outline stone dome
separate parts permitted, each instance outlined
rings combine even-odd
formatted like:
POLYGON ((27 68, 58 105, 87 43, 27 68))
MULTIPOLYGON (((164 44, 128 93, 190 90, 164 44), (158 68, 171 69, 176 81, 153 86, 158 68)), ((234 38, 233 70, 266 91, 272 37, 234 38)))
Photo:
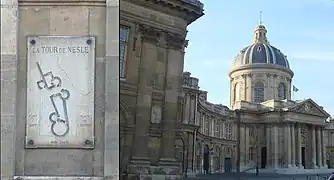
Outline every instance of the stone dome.
POLYGON ((280 67, 290 69, 289 64, 287 58, 279 49, 275 47, 270 45, 267 39, 266 35, 267 31, 264 25, 258 25, 254 32, 254 40, 252 44, 242 49, 236 57, 233 63, 233 69, 244 65, 253 64, 271 64, 280 67))

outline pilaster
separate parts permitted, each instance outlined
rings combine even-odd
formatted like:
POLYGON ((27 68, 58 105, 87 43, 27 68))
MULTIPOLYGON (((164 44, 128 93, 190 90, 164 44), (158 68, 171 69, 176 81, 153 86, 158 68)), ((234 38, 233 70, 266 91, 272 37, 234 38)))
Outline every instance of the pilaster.
POLYGON ((138 30, 141 35, 139 41, 142 41, 140 46, 142 54, 140 58, 139 74, 137 98, 136 115, 136 122, 134 138, 133 145, 132 156, 130 162, 130 167, 129 172, 132 174, 140 173, 143 174, 148 174, 149 172, 148 147, 148 135, 151 116, 151 112, 152 98, 153 88, 151 82, 151 77, 153 76, 152 67, 153 63, 151 59, 156 59, 156 53, 152 52, 156 45, 158 37, 157 38, 156 32, 147 31, 147 27, 141 25, 138 30))
POLYGON ((240 168, 242 171, 245 165, 245 155, 246 157, 245 150, 245 143, 246 145, 245 138, 245 126, 246 125, 242 124, 240 126, 240 168))
POLYGON ((321 145, 322 151, 322 160, 323 168, 328 168, 327 162, 326 159, 326 146, 324 140, 324 135, 325 137, 324 132, 325 134, 324 129, 324 127, 322 127, 321 130, 321 137, 322 143, 321 141, 322 147, 321 145))
POLYGON ((245 159, 245 166, 248 167, 249 163, 249 139, 250 141, 249 134, 249 124, 245 124, 245 157, 244 155, 245 159))
POLYGON ((272 139, 271 132, 271 126, 272 125, 268 124, 266 126, 266 147, 267 153, 266 151, 267 157, 267 161, 266 165, 267 167, 265 168, 269 168, 272 167, 272 162, 271 149, 272 151, 271 144, 271 137, 272 139))
POLYGON ((13 179, 15 172, 15 154, 17 151, 15 146, 16 138, 16 123, 17 117, 16 110, 17 112, 16 99, 17 88, 18 52, 18 23, 19 25, 18 0, 1 0, 1 114, 1 179, 13 179))
POLYGON ((247 74, 247 76, 245 80, 246 80, 246 83, 247 87, 245 87, 245 100, 251 102, 253 101, 252 96, 252 78, 253 74, 247 74))
POLYGON ((119 3, 115 0, 106 0, 106 11, 105 15, 106 21, 101 23, 106 23, 105 36, 105 43, 106 45, 105 50, 106 54, 105 61, 105 80, 104 78, 105 86, 105 107, 106 105, 104 116, 105 114, 104 123, 104 157, 103 161, 104 165, 103 167, 104 179, 111 179, 119 176, 119 159, 120 155, 119 150, 119 140, 120 142, 119 133, 119 67, 119 51, 114 50, 119 48, 119 43, 113 43, 119 41, 119 25, 114 25, 119 23, 119 19, 114 17, 119 15, 119 3))
POLYGON ((165 44, 167 49, 167 54, 165 66, 166 66, 166 72, 165 76, 166 85, 164 95, 165 95, 164 100, 163 114, 162 127, 162 142, 160 158, 158 163, 159 167, 166 173, 166 177, 179 176, 179 164, 175 158, 175 148, 170 148, 174 146, 175 142, 175 138, 176 120, 178 109, 177 102, 178 104, 178 99, 181 94, 181 90, 183 73, 183 68, 184 56, 184 49, 186 45, 185 35, 174 34, 167 32, 164 33, 160 32, 160 44, 165 44))
POLYGON ((272 127, 272 148, 273 164, 273 168, 279 168, 278 158, 279 158, 278 139, 278 129, 277 124, 273 124, 272 127))

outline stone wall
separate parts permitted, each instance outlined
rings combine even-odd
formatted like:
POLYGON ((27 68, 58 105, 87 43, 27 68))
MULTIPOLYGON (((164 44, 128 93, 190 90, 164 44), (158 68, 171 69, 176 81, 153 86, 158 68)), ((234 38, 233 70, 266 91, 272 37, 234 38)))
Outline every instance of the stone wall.
POLYGON ((118 176, 119 139, 118 118, 118 58, 119 54, 118 45, 118 27, 119 1, 115 0, 104 1, 96 0, 81 2, 75 0, 63 1, 33 1, 25 0, 18 2, 14 0, 1 1, 1 93, 2 104, 1 109, 1 179, 12 179, 16 175, 28 180, 31 175, 35 180, 44 177, 54 178, 60 176, 64 179, 72 179, 79 176, 92 177, 99 179, 113 179, 118 176), (74 148, 70 149, 58 148, 44 148, 26 149, 25 134, 27 87, 27 36, 92 36, 96 37, 95 50, 95 96, 94 120, 95 132, 94 137, 95 144, 93 149, 74 148))

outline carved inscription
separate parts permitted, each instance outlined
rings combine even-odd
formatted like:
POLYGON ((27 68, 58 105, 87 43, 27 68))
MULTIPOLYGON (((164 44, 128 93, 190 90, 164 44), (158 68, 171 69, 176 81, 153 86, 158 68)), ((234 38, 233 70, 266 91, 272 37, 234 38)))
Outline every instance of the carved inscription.
POLYGON ((57 54, 60 53, 74 53, 74 54, 78 53, 82 53, 86 54, 89 53, 89 46, 70 46, 66 47, 50 46, 40 46, 42 47, 34 48, 33 46, 32 51, 32 53, 37 54, 44 53, 42 54, 49 53, 57 54))
POLYGON ((83 37, 37 36, 35 37, 28 37, 28 47, 27 52, 28 56, 27 81, 27 101, 26 144, 27 148, 49 147, 58 148, 94 148, 94 101, 95 41, 94 37, 83 37))

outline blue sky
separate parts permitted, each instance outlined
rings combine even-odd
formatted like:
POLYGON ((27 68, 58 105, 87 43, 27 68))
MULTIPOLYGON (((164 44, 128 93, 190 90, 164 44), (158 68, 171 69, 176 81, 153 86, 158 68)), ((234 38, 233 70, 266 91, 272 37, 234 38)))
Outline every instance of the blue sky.
POLYGON ((189 43, 185 57, 185 71, 191 72, 193 76, 199 78, 201 89, 208 91, 208 98, 210 102, 224 104, 229 106, 229 80, 228 75, 233 59, 242 48, 252 43, 253 35, 253 31, 259 21, 260 11, 262 11, 262 20, 268 31, 267 36, 271 44, 281 50, 288 58, 291 68, 294 72, 293 84, 300 90, 294 94, 294 99, 302 99, 311 98, 317 103, 325 107, 325 109, 334 117, 334 4, 334 0, 283 0, 279 1, 257 0, 235 0, 231 1, 215 0, 202 0, 206 14, 188 27, 188 35, 189 43))

